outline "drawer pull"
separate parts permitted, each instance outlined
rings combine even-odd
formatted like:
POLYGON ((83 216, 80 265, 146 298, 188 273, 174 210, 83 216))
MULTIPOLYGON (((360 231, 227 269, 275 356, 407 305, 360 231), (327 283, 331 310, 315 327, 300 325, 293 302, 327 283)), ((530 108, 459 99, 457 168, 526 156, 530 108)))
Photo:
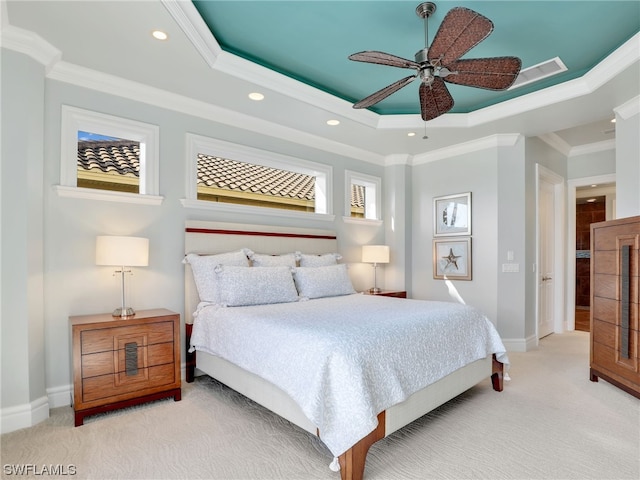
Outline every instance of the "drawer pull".
POLYGON ((630 359, 629 347, 630 309, 630 257, 631 249, 630 245, 623 245, 621 248, 621 315, 620 324, 621 328, 620 335, 621 335, 620 342, 621 347, 620 352, 621 358, 630 359))
POLYGON ((125 372, 127 376, 138 375, 138 346, 136 342, 125 343, 125 372))

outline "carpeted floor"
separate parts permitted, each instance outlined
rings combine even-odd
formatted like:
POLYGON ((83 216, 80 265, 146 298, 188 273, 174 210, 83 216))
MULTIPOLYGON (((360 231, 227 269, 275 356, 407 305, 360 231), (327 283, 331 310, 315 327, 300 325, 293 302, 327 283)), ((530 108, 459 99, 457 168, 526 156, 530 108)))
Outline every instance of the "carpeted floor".
MULTIPOLYGON (((589 335, 581 331, 552 335, 542 340, 539 349, 525 353, 511 353, 510 382, 506 382, 504 393, 494 393, 488 380, 373 446, 368 455, 365 480, 441 479, 640 479, 640 401, 605 382, 591 383, 588 378, 589 335)), ((74 428, 71 407, 53 409, 50 419, 34 427, 1 436, 3 478, 43 478, 43 475, 9 475, 12 466, 30 464, 39 469, 52 465, 71 465, 76 474, 71 478, 110 479, 340 479, 339 474, 329 470, 331 455, 319 440, 207 377, 199 377, 194 384, 184 384, 183 401, 164 400, 125 410, 86 418, 84 427, 74 428)))

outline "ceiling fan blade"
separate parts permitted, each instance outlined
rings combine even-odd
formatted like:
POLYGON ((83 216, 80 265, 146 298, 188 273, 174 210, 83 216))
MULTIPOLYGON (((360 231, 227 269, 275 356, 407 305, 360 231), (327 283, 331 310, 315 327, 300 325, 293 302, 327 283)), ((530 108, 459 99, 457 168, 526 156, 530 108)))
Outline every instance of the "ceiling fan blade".
POLYGON ((435 65, 447 65, 459 58, 487 37, 493 31, 493 23, 489 19, 474 11, 463 7, 455 7, 448 12, 443 20, 428 52, 428 59, 435 65))
POLYGON ((374 105, 413 81, 417 75, 413 75, 404 78, 389 85, 376 92, 354 104, 353 108, 357 109, 364 108, 374 105))
POLYGON ((354 53, 348 57, 350 60, 368 63, 379 64, 402 68, 414 68, 419 69, 420 65, 416 62, 383 52, 377 51, 364 51, 362 52, 354 53))
POLYGON ((491 90, 504 90, 510 87, 518 76, 521 66, 521 60, 516 57, 495 57, 491 58, 467 59, 457 61, 447 65, 448 69, 451 73, 444 78, 446 82, 491 90))
POLYGON ((423 82, 420 86, 419 91, 421 110, 422 120, 427 121, 433 119, 449 111, 454 106, 454 101, 449 92, 443 80, 439 77, 435 77, 433 83, 429 86, 423 82))

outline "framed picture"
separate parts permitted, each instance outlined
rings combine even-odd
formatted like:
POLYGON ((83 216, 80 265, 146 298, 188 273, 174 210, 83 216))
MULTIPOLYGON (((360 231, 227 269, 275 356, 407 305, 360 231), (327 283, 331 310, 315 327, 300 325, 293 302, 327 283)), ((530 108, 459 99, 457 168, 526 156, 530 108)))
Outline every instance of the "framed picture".
POLYGON ((471 235, 471 192, 460 194, 434 197, 434 236, 471 235))
POLYGON ((469 280, 473 279, 472 278, 471 236, 466 238, 433 239, 433 279, 469 280))

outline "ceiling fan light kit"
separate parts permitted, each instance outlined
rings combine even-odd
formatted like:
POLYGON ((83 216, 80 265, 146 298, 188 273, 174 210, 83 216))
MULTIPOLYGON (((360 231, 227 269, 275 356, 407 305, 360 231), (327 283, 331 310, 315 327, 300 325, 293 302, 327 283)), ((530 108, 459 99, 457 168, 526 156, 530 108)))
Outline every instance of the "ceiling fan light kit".
POLYGON ((396 67, 414 69, 416 73, 395 82, 383 88, 354 104, 353 108, 367 108, 381 101, 418 78, 420 79, 419 96, 422 120, 427 121, 442 115, 453 108, 454 101, 444 82, 498 91, 507 89, 513 84, 521 68, 521 60, 515 56, 469 59, 459 59, 466 53, 486 38, 493 30, 493 23, 489 19, 474 11, 464 7, 455 7, 446 14, 429 48, 428 41, 428 19, 436 10, 436 5, 432 2, 423 2, 416 7, 416 14, 424 20, 425 38, 425 47, 415 54, 415 61, 378 51, 365 51, 349 55, 350 60, 396 67))

